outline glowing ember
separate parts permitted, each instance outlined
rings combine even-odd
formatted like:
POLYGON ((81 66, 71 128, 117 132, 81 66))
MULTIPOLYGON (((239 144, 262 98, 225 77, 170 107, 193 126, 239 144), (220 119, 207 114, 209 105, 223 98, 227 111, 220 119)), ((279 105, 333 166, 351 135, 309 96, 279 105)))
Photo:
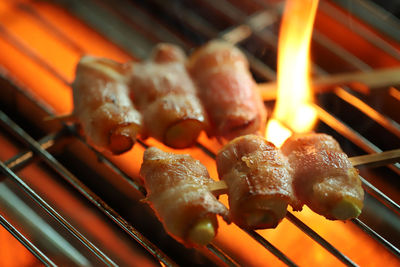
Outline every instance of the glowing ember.
POLYGON ((318 0, 288 0, 286 4, 280 32, 278 52, 278 76, 277 80, 278 88, 276 105, 272 116, 272 120, 268 122, 266 134, 266 138, 279 147, 290 135, 291 130, 297 133, 302 133, 311 131, 317 119, 316 112, 312 106, 313 98, 311 90, 309 75, 310 75, 310 55, 309 50, 313 24, 318 3, 318 0))

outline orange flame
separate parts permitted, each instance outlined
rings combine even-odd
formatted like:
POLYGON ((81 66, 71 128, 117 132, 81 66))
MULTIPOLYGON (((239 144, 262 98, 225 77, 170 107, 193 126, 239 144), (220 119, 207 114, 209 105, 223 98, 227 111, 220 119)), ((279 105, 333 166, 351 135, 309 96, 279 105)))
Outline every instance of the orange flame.
POLYGON ((278 86, 276 106, 271 119, 268 123, 266 131, 266 138, 279 147, 291 134, 291 132, 302 133, 311 131, 315 124, 317 117, 316 112, 312 105, 313 99, 310 82, 310 44, 313 24, 318 3, 318 0, 287 0, 281 26, 279 37, 278 56, 278 73, 277 82, 278 86))

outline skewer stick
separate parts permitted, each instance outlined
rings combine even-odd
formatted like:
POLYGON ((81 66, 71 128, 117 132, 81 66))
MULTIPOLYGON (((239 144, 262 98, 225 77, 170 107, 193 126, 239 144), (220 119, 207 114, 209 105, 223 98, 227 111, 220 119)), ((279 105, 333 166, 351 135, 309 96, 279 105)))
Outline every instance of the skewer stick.
MULTIPOLYGON (((396 84, 400 84, 400 67, 391 68, 367 71, 368 72, 353 72, 321 77, 315 78, 312 82, 316 92, 322 92, 326 91, 336 85, 350 84, 359 85, 355 87, 362 91, 366 91, 370 88, 387 87, 396 84)), ((276 90, 277 86, 275 82, 268 83, 261 83, 257 85, 264 101, 273 100, 276 98, 276 90)))
MULTIPOLYGON (((381 166, 386 165, 391 163, 400 162, 400 149, 394 149, 396 150, 391 150, 379 153, 370 154, 359 156, 349 158, 350 162, 356 167, 362 165, 377 166, 381 166)), ((210 191, 217 196, 227 193, 227 184, 222 180, 213 183, 208 186, 210 191)))
POLYGON ((48 116, 43 119, 45 121, 61 120, 66 121, 74 121, 76 119, 73 113, 68 113, 70 114, 64 114, 53 116, 48 116))
POLYGON ((223 194, 227 194, 227 190, 228 188, 226 182, 224 180, 221 180, 217 181, 208 185, 209 190, 216 196, 222 195, 223 194))
POLYGON ((400 149, 394 149, 396 150, 391 150, 383 152, 353 157, 349 158, 350 162, 355 166, 365 165, 374 166, 380 166, 398 162, 400 161, 400 149))

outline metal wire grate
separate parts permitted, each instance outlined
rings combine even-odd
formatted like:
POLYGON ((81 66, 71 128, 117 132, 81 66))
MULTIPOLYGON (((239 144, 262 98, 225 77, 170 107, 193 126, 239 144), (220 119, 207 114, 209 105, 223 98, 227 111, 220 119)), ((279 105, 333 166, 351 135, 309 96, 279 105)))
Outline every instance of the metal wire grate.
MULTIPOLYGON (((246 5, 235 1, 195 1, 191 4, 175 0, 172 5, 166 1, 152 0, 145 3, 124 0, 117 5, 108 0, 76 1, 59 1, 62 5, 108 39, 127 51, 135 58, 145 58, 154 44, 161 41, 177 43, 188 50, 207 40, 214 38, 221 38, 241 46, 248 57, 253 71, 259 81, 270 81, 275 79, 274 60, 276 51, 268 58, 260 52, 260 48, 276 50, 277 32, 282 4, 266 5, 261 1, 255 0, 246 5), (206 16, 208 11, 212 15, 219 14, 219 23, 206 16)), ((146 192, 139 179, 127 173, 117 164, 87 144, 79 135, 76 130, 67 125, 37 141, 19 125, 13 122, 5 112, 0 112, 0 121, 4 129, 11 133, 27 146, 27 150, 0 164, 3 173, 27 193, 38 204, 83 244, 105 265, 114 266, 119 265, 64 218, 17 174, 17 170, 23 169, 34 157, 38 158, 53 170, 129 236, 143 247, 161 263, 168 266, 176 265, 176 257, 172 258, 137 229, 75 175, 53 155, 48 150, 64 141, 63 147, 75 141, 82 143, 96 155, 100 164, 105 166, 145 197, 146 192)), ((317 107, 319 117, 323 124, 320 129, 332 134, 345 142, 350 147, 356 147, 356 153, 374 153, 384 151, 375 142, 368 139, 359 131, 349 126, 335 109, 328 105, 333 98, 334 104, 344 102, 382 127, 384 132, 394 135, 393 149, 398 148, 400 128, 396 120, 384 115, 382 111, 367 104, 362 94, 358 93, 350 86, 335 89, 321 96, 321 100, 317 107)), ((317 27, 314 37, 314 45, 323 51, 327 51, 341 62, 346 70, 368 71, 379 67, 351 52, 330 38, 317 27)), ((65 75, 52 65, 46 57, 31 47, 9 28, 0 26, 0 39, 39 66, 61 83, 68 86, 69 82, 65 75)), ((12 8, 24 12, 39 24, 41 28, 77 54, 90 53, 90 49, 84 48, 63 31, 60 27, 40 13, 36 4, 16 1, 12 8)), ((390 64, 399 66, 399 46, 386 40, 357 22, 352 27, 353 33, 390 59, 390 64)), ((347 266, 357 266, 354 261, 342 253, 332 244, 296 216, 289 212, 286 218, 293 224, 347 266)), ((363 185, 368 193, 368 197, 377 200, 395 225, 399 218, 399 204, 389 196, 366 179, 362 178, 363 185)), ((32 243, 1 215, 1 224, 15 236, 46 265, 56 265, 41 250, 32 243)), ((388 249, 393 254, 399 258, 400 252, 397 244, 375 231, 362 218, 351 221, 357 226, 388 249)), ((246 231, 249 236, 287 265, 296 266, 296 259, 292 259, 258 232, 246 231)), ((240 265, 233 256, 216 244, 209 244, 205 253, 216 264, 233 266, 240 265)), ((12 75, 2 79, 11 84, 10 88, 44 113, 55 115, 41 101, 27 93, 31 91, 28 86, 12 83, 12 75)), ((322 13, 327 14, 344 25, 348 19, 341 10, 330 2, 322 2, 319 7, 322 13)), ((195 146, 205 157, 215 159, 215 149, 202 139, 195 146)), ((317 64, 326 65, 325 60, 314 61, 316 75, 328 75, 333 71, 317 64)), ((398 162, 387 167, 398 178, 400 171, 398 162)), ((153 145, 152 141, 140 141, 137 145, 143 148, 153 145)), ((393 234, 395 239, 399 232, 393 234)))

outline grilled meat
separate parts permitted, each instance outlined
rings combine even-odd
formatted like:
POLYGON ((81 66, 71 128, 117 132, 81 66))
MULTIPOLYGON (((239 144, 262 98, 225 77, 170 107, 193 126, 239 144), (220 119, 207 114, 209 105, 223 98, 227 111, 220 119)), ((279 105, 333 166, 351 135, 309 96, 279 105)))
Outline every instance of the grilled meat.
POLYGON ((76 77, 72 85, 74 106, 73 116, 77 118, 82 126, 88 140, 91 144, 102 150, 108 151, 114 154, 120 154, 130 149, 135 143, 137 134, 141 131, 142 118, 140 114, 133 105, 129 97, 129 92, 123 72, 122 65, 109 59, 97 58, 89 56, 84 56, 78 64, 76 72, 76 77))
POLYGON ((146 199, 151 206, 169 234, 187 246, 205 245, 212 241, 217 231, 217 225, 216 214, 226 217, 228 212, 225 206, 217 200, 215 196, 208 190, 208 185, 213 182, 208 173, 206 167, 189 155, 183 155, 164 152, 157 148, 151 147, 145 151, 140 173, 144 179, 148 194, 146 199))

